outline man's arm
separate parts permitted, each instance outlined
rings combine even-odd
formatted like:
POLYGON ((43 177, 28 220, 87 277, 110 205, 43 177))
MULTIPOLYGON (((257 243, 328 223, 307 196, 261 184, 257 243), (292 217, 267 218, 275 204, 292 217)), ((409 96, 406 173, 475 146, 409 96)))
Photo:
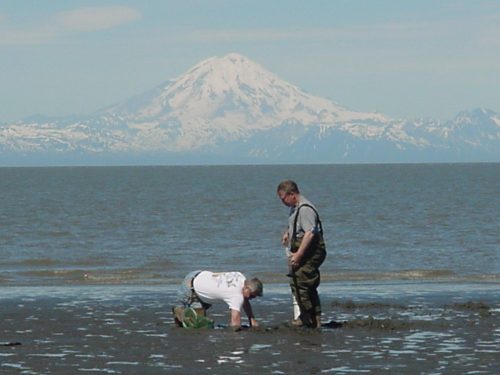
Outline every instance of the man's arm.
POLYGON ((258 326, 258 322, 255 320, 252 309, 251 305, 248 299, 245 299, 244 301, 243 308, 249 320, 249 323, 251 327, 256 327, 258 326))
POLYGON ((231 308, 231 313, 230 326, 240 326, 241 324, 241 315, 239 311, 232 309, 231 308))

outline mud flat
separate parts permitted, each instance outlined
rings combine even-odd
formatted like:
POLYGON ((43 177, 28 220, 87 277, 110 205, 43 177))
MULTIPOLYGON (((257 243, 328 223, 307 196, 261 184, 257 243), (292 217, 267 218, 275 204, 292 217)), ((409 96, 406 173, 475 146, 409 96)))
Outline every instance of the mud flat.
POLYGON ((255 312, 261 323, 257 329, 232 330, 226 327, 227 314, 223 306, 211 308, 211 315, 217 323, 216 329, 188 330, 173 326, 169 306, 175 296, 174 290, 124 290, 107 293, 105 289, 90 291, 84 289, 64 293, 13 293, 0 295, 0 373, 11 374, 263 374, 345 374, 349 373, 386 374, 496 374, 499 367, 500 350, 499 305, 495 292, 480 295, 448 292, 411 296, 406 295, 382 297, 370 293, 341 296, 328 290, 323 292, 324 326, 318 330, 294 328, 288 324, 290 309, 288 294, 280 290, 268 290, 264 298, 253 302, 255 312))

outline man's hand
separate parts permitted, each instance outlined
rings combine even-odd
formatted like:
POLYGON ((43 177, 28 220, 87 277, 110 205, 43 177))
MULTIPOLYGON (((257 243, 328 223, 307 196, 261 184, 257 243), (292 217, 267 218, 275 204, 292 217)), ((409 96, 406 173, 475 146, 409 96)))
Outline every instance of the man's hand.
POLYGON ((284 246, 288 246, 289 242, 289 235, 288 231, 285 231, 282 236, 281 240, 281 244, 284 246))
POLYGON ((294 253, 293 253, 290 258, 290 265, 294 268, 292 269, 297 269, 299 266, 301 262, 302 256, 303 255, 298 252, 294 253))
POLYGON ((290 259, 291 266, 295 269, 299 267, 301 263, 303 257, 314 237, 314 233, 311 231, 307 231, 304 235, 301 242, 299 249, 294 253, 292 253, 292 255, 290 259))

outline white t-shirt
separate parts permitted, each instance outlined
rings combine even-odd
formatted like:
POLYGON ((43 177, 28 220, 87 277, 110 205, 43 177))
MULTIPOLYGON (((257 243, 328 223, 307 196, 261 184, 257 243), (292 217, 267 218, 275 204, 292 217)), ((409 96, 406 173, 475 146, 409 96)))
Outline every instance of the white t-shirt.
POLYGON ((241 311, 242 306, 244 301, 243 292, 244 283, 246 278, 241 272, 222 272, 216 273, 208 271, 203 271, 195 277, 193 284, 194 290, 201 300, 207 303, 212 304, 222 300, 228 304, 230 309, 241 311))

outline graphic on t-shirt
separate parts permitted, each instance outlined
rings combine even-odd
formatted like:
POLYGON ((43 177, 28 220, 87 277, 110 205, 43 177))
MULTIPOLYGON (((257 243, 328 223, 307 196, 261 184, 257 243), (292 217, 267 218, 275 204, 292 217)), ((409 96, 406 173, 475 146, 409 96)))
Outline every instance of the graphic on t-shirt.
POLYGON ((241 273, 237 272, 228 272, 226 273, 214 273, 213 275, 216 279, 216 284, 218 288, 221 288, 225 283, 227 288, 236 287, 239 285, 239 282, 242 276, 241 273))

